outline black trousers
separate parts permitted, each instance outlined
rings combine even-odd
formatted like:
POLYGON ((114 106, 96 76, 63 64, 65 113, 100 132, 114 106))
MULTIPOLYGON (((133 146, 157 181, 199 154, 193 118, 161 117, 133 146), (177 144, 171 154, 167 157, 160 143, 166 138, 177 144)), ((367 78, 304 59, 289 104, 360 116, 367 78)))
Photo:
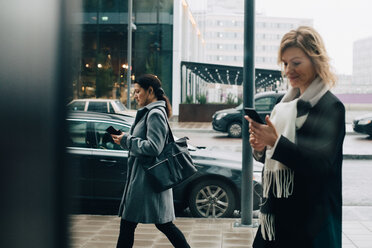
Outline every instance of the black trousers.
MULTIPOLYGON (((185 238, 183 234, 172 222, 170 222, 163 224, 155 224, 158 229, 159 230, 166 235, 169 240, 175 248, 190 248, 190 247, 185 238)), ((134 241, 134 236, 135 228, 137 227, 138 223, 128 221, 121 219, 119 236, 116 248, 132 248, 134 241)))

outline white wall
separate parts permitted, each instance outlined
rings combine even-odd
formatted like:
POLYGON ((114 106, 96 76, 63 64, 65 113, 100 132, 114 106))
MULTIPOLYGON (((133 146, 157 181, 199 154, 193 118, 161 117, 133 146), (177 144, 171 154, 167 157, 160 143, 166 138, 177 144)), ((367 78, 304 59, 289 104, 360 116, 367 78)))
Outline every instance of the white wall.
POLYGON ((196 22, 195 22, 188 4, 186 0, 181 0, 179 1, 175 0, 174 3, 173 28, 173 65, 172 88, 172 103, 173 115, 179 115, 179 107, 181 96, 181 61, 201 62, 204 55, 204 43, 202 35, 196 22))

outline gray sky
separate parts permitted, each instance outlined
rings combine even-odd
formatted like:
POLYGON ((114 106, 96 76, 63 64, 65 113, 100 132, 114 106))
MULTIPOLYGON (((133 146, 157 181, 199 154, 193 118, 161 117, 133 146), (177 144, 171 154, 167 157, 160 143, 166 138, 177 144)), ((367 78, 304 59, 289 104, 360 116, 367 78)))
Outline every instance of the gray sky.
POLYGON ((348 74, 352 74, 352 54, 354 41, 372 36, 372 0, 255 0, 256 11, 266 14, 267 16, 305 18, 310 18, 314 20, 314 27, 321 35, 324 41, 333 65, 337 73, 348 74))

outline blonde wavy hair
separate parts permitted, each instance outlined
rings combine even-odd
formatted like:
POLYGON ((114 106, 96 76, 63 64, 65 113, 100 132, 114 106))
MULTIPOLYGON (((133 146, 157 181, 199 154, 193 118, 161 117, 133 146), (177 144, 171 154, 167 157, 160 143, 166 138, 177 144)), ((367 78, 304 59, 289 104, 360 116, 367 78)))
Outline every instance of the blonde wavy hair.
POLYGON ((316 30, 311 27, 305 26, 299 26, 296 30, 292 30, 284 35, 281 41, 278 56, 278 64, 283 66, 282 56, 285 50, 292 47, 296 47, 302 49, 312 62, 315 68, 316 73, 322 80, 322 81, 330 86, 334 86, 336 82, 337 78, 333 72, 329 62, 330 60, 328 56, 325 48, 324 43, 320 35, 316 30))

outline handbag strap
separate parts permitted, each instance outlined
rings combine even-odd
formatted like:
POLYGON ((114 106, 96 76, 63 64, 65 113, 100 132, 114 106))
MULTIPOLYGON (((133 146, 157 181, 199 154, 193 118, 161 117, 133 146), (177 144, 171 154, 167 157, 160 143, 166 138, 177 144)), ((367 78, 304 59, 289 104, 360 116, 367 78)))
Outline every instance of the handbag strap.
POLYGON ((155 107, 151 109, 146 113, 145 121, 146 127, 146 131, 147 129, 147 119, 149 114, 152 109, 160 109, 165 116, 165 119, 167 123, 168 129, 168 133, 167 144, 171 142, 174 142, 174 137, 172 132, 171 129, 166 112, 165 113, 165 108, 163 107, 155 107))

